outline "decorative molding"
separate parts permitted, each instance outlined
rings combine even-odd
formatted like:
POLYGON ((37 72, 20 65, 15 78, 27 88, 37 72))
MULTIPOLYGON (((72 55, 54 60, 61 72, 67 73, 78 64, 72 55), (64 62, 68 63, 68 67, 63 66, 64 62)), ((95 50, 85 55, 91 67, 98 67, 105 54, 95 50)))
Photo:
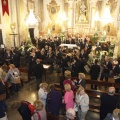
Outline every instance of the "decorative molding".
POLYGON ((60 6, 58 6, 55 0, 50 0, 52 1, 48 4, 50 5, 47 5, 47 9, 49 14, 49 16, 51 20, 55 20, 55 19, 57 16, 60 9, 60 6))
POLYGON ((109 23, 108 24, 103 27, 103 28, 106 32, 106 35, 109 36, 116 36, 117 34, 117 28, 113 25, 115 24, 109 23))

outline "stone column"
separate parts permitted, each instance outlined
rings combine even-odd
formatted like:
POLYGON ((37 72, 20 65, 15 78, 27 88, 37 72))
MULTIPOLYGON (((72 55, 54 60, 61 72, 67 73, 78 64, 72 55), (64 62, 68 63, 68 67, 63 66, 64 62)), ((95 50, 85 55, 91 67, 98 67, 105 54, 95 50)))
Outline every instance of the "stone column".
POLYGON ((68 32, 70 28, 70 30, 72 33, 73 35, 74 22, 74 2, 76 1, 72 0, 69 0, 68 3, 68 32), (73 31, 71 31, 71 30, 72 30, 73 31))
POLYGON ((38 1, 39 7, 39 15, 40 19, 39 30, 40 35, 42 35, 44 30, 43 26, 44 28, 44 22, 43 24, 44 20, 44 13, 43 4, 43 0, 38 0, 39 2, 38 1))

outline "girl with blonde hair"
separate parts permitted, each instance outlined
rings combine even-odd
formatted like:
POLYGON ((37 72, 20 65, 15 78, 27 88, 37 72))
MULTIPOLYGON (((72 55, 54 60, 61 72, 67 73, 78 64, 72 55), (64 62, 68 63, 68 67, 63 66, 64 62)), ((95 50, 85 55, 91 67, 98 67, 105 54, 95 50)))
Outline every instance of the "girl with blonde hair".
POLYGON ((33 116, 33 120, 47 120, 47 116, 46 111, 42 102, 43 101, 37 100, 34 101, 35 112, 33 116))
POLYGON ((46 83, 41 83, 40 86, 40 90, 39 88, 38 94, 39 100, 41 100, 45 108, 46 106, 47 92, 48 84, 46 83))
POLYGON ((66 110, 70 109, 68 108, 73 108, 74 106, 74 99, 73 101, 74 97, 74 94, 72 90, 71 89, 70 83, 69 85, 68 83, 64 85, 65 91, 66 91, 64 96, 63 103, 65 103, 66 107, 66 110))

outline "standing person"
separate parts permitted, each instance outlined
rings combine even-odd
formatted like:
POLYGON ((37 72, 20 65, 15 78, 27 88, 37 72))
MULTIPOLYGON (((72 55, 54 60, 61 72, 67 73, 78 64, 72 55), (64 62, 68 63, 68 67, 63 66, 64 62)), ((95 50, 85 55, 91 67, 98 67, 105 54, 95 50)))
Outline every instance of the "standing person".
POLYGON ((79 70, 79 62, 77 57, 74 57, 73 59, 72 68, 72 72, 71 70, 72 77, 77 77, 79 70))
POLYGON ((10 68, 5 78, 5 81, 9 80, 7 79, 9 78, 12 85, 12 91, 13 93, 16 92, 18 93, 19 92, 20 84, 18 82, 16 85, 14 80, 16 80, 14 78, 20 75, 20 73, 18 69, 16 68, 14 64, 10 64, 9 66, 10 68))
POLYGON ((72 90, 71 89, 70 83, 69 85, 68 83, 64 85, 64 87, 65 91, 66 91, 64 96, 63 103, 65 103, 66 107, 66 110, 70 109, 68 108, 73 108, 74 106, 74 99, 73 101, 74 97, 74 94, 72 90))
POLYGON ((86 83, 84 79, 85 78, 85 74, 83 73, 78 73, 78 80, 73 80, 75 84, 76 87, 81 85, 84 89, 86 87, 86 83))
POLYGON ((115 88, 113 87, 109 87, 109 89, 108 94, 102 94, 100 98, 101 103, 100 108, 100 120, 102 120, 106 117, 108 113, 112 113, 113 111, 116 107, 118 100, 117 96, 113 95, 115 94, 115 88))
POLYGON ((101 74, 100 80, 104 81, 103 80, 105 76, 105 80, 108 81, 108 77, 110 76, 112 68, 112 63, 110 62, 110 58, 106 58, 105 61, 104 65, 103 66, 103 70, 101 74))
POLYGON ((21 54, 18 49, 17 47, 14 51, 13 56, 13 64, 16 66, 14 67, 20 68, 20 64, 21 54))
POLYGON ((4 53, 5 64, 8 65, 13 63, 13 55, 10 50, 11 49, 7 49, 5 55, 4 53))
POLYGON ((38 59, 36 61, 36 65, 34 67, 34 74, 36 78, 36 88, 38 91, 40 83, 42 83, 42 78, 44 70, 43 66, 40 61, 42 60, 38 59))
MULTIPOLYGON (((90 68, 90 72, 91 80, 97 80, 99 76, 100 70, 100 66, 97 64, 98 62, 97 58, 95 61, 95 65, 94 63, 90 68)), ((91 85, 91 89, 96 89, 97 91, 97 85, 91 85)))
POLYGON ((73 90, 74 92, 75 88, 71 80, 71 71, 67 70, 64 72, 65 80, 63 81, 63 85, 68 84, 66 83, 70 84, 71 88, 71 90, 73 90))
MULTIPOLYGON (((120 60, 118 60, 118 63, 113 70, 114 75, 115 83, 120 83, 120 60)), ((116 92, 119 92, 119 88, 116 88, 116 92)))
POLYGON ((17 101, 13 103, 12 108, 13 109, 17 110, 20 114, 22 118, 22 120, 32 120, 31 117, 31 112, 28 106, 28 104, 31 104, 29 102, 25 101, 17 101))
POLYGON ((47 116, 45 108, 43 104, 40 100, 38 100, 34 101, 34 103, 35 111, 33 115, 33 120, 47 120, 47 116))
POLYGON ((41 100, 45 108, 46 106, 47 92, 48 84, 46 83, 41 83, 40 86, 40 90, 39 88, 38 94, 39 100, 41 100))
POLYGON ((89 97, 86 93, 83 87, 81 86, 80 86, 77 91, 75 100, 77 104, 78 108, 77 120, 85 120, 86 115, 89 109, 89 97))
POLYGON ((49 85, 50 91, 47 96, 47 106, 48 112, 49 112, 54 115, 59 115, 59 112, 62 105, 62 95, 59 91, 55 90, 55 85, 53 84, 51 84, 49 85))
POLYGON ((6 111, 7 107, 5 102, 2 100, 0 100, 0 120, 9 120, 7 118, 6 111))

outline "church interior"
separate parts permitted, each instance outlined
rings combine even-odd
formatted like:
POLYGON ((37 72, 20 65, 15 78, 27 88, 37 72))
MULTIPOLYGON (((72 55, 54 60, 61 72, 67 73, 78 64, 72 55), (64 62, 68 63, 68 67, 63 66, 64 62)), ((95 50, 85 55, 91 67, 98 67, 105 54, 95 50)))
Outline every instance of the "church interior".
MULTIPOLYGON (((113 120, 116 120, 120 119, 120 95, 120 24, 120 0, 0 0, 1 9, 0 10, 0 120, 72 120, 112 120, 112 119, 107 119, 109 113, 110 115, 111 113, 113 120), (46 111, 41 110, 42 112, 35 110, 34 111, 30 118, 25 117, 21 111, 21 107, 17 108, 17 110, 11 107, 19 107, 13 103, 21 101, 20 105, 25 107, 26 103, 22 101, 27 101, 35 105, 35 101, 36 100, 40 100, 36 102, 41 102, 45 110, 46 111), (50 103, 53 99, 57 100, 63 99, 59 104, 62 104, 58 112, 53 112, 54 107, 50 107, 50 103), (73 106, 68 109, 68 108, 71 103, 67 103, 65 98, 67 93, 67 91, 69 94, 71 89, 73 93, 73 106), (84 94, 88 96, 87 100, 88 104, 84 101, 86 108, 82 108, 82 102, 84 94), (75 114, 73 118, 68 117, 68 113, 69 109, 74 110, 75 114), (54 86, 56 98, 52 95, 51 101, 48 100, 52 92, 51 92, 54 86), (77 101, 77 94, 80 88, 80 92, 79 103, 77 101), (44 93, 46 96, 44 103, 41 97, 44 93), (58 99, 57 92, 58 92, 63 96, 58 99), (67 90, 66 85, 70 84, 70 90, 67 90), (114 114, 118 109, 119 111, 116 118, 114 114), (78 105, 76 111, 75 105, 78 105), (39 93, 43 90, 43 93, 39 93), (104 93, 107 96, 103 96, 104 93), (40 119, 38 118, 40 113, 40 119)), ((27 112, 23 112, 27 115, 27 112)))

